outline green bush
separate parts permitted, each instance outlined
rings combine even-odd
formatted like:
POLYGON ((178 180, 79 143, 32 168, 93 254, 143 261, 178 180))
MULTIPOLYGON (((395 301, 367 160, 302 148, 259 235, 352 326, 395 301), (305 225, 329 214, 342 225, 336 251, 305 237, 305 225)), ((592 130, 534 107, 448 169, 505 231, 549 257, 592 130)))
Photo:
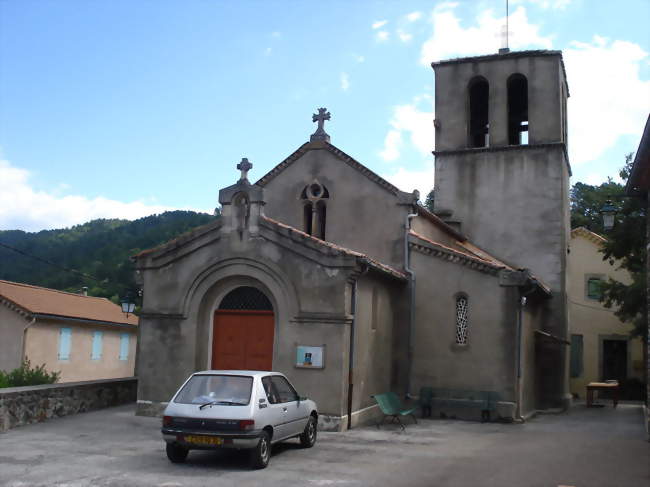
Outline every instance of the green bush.
POLYGON ((29 386, 45 384, 51 384, 57 382, 60 376, 60 372, 46 372, 44 364, 32 368, 29 359, 25 359, 20 367, 8 372, 0 371, 0 388, 12 387, 29 386))

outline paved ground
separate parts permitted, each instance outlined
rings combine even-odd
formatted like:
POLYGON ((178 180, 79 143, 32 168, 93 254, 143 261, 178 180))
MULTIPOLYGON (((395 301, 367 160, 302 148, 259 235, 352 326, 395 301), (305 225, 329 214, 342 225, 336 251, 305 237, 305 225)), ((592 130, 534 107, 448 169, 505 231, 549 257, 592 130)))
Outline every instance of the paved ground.
POLYGON ((246 456, 236 452, 191 452, 186 465, 171 465, 166 458, 159 432, 159 419, 134 417, 132 406, 118 407, 18 428, 0 435, 0 484, 14 487, 50 485, 65 486, 248 486, 382 486, 555 487, 562 485, 581 487, 648 487, 650 483, 650 444, 644 438, 641 406, 621 403, 618 408, 587 409, 578 405, 566 414, 540 416, 524 425, 486 424, 446 420, 424 420, 402 432, 394 426, 378 431, 374 426, 341 433, 320 433, 316 447, 303 451, 296 442, 276 445, 269 468, 259 471, 248 471, 246 456))

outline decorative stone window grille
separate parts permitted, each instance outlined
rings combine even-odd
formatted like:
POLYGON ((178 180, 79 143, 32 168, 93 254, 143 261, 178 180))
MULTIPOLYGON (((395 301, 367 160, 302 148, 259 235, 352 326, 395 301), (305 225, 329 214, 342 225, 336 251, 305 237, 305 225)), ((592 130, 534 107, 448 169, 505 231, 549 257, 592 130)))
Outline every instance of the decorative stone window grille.
POLYGON ((459 345, 466 345, 468 341, 468 298, 463 295, 456 297, 456 343, 459 345))
POLYGON ((324 240, 325 236, 327 207, 327 201, 329 197, 329 193, 326 187, 320 184, 317 180, 313 182, 304 188, 301 195, 301 199, 303 203, 304 231, 308 234, 324 240))

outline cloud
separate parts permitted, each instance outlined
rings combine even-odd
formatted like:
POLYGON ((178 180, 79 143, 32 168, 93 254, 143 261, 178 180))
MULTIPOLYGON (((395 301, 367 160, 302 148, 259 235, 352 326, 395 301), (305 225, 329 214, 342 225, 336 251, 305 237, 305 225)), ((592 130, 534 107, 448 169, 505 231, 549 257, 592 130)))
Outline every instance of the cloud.
POLYGON ((376 35, 376 39, 381 42, 386 41, 389 39, 390 35, 391 34, 387 31, 378 31, 376 35))
POLYGON ((29 183, 30 173, 26 170, 12 165, 9 161, 0 159, 0 229, 18 229, 29 231, 67 227, 99 218, 111 218, 134 219, 161 212, 178 209, 166 206, 148 204, 144 201, 138 200, 126 203, 102 197, 91 198, 71 195, 63 196, 35 190, 29 183))
POLYGON ((397 32, 397 34, 400 40, 405 43, 410 41, 411 40, 413 36, 410 34, 405 32, 400 29, 398 29, 397 32))
POLYGON ((395 172, 382 174, 383 177, 403 191, 411 192, 416 188, 420 193, 420 199, 423 201, 434 186, 434 165, 432 161, 426 163, 423 169, 410 170, 400 166, 395 172))
POLYGON ((358 55, 354 54, 353 56, 356 61, 356 62, 361 63, 365 62, 365 57, 362 55, 358 55))
POLYGON ((272 49, 271 47, 267 47, 264 51, 264 55, 267 56, 268 56, 272 53, 272 49))
POLYGON ((389 22, 386 20, 380 20, 382 21, 377 21, 372 24, 372 29, 376 30, 386 25, 389 22))
POLYGON ((400 130, 392 129, 387 132, 384 142, 384 149, 379 153, 380 157, 386 161, 392 161, 397 159, 400 155, 400 151, 402 144, 403 146, 402 134, 400 130))
POLYGON ((418 11, 416 11, 406 15, 406 19, 411 22, 417 21, 418 20, 422 17, 422 13, 418 11))
POLYGON ((379 156, 386 161, 394 161, 400 157, 402 148, 404 143, 404 136, 408 135, 408 139, 413 147, 423 155, 429 155, 434 148, 433 112, 423 111, 417 108, 417 104, 422 97, 418 97, 413 104, 400 105, 393 108, 393 115, 389 123, 391 127, 386 136, 384 142, 384 147, 379 156))
POLYGON ((650 80, 641 80, 640 71, 643 65, 648 62, 649 56, 638 44, 620 40, 611 40, 595 35, 591 43, 573 41, 563 52, 570 92, 568 111, 569 147, 572 164, 579 165, 594 160, 603 155, 606 150, 616 144, 619 137, 627 135, 638 136, 642 130, 650 109, 650 80))
POLYGON ((278 31, 275 31, 271 33, 271 37, 276 38, 280 38, 282 34, 278 31))
POLYGON ((340 77, 341 89, 346 92, 349 90, 350 83, 349 82, 349 77, 347 73, 343 72, 340 75, 340 77))
POLYGON ((528 3, 544 9, 564 10, 573 0, 511 0, 513 5, 520 4, 528 3))
MULTIPOLYGON (((476 19, 476 25, 464 29, 460 24, 460 19, 455 15, 454 11, 456 4, 449 3, 440 5, 434 9, 431 15, 433 30, 431 37, 421 46, 421 64, 428 65, 433 61, 451 57, 496 53, 501 46, 501 38, 498 34, 505 23, 505 16, 496 18, 491 10, 486 10, 481 12, 476 19)), ((525 8, 520 6, 510 15, 509 22, 510 35, 509 44, 512 49, 519 49, 532 47, 550 49, 552 45, 552 38, 540 35, 538 26, 528 22, 525 8)))

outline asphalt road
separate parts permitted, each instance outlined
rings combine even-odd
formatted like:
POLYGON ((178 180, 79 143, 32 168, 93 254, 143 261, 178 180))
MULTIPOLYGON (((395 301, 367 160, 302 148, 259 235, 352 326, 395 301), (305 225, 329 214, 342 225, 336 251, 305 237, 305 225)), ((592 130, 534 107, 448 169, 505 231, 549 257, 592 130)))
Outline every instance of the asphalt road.
POLYGON ((587 409, 581 404, 565 414, 539 416, 523 425, 437 420, 422 420, 401 432, 398 427, 365 427, 342 433, 320 433, 315 448, 303 450, 295 440, 275 446, 269 467, 259 471, 248 470, 247 456, 237 452, 190 452, 187 464, 172 464, 167 460, 159 431, 160 419, 133 416, 134 406, 117 407, 22 427, 0 434, 0 485, 16 487, 54 485, 62 487, 103 486, 238 486, 369 486, 556 487, 560 485, 580 487, 648 487, 650 483, 650 443, 645 440, 640 405, 620 404, 618 408, 587 409))

